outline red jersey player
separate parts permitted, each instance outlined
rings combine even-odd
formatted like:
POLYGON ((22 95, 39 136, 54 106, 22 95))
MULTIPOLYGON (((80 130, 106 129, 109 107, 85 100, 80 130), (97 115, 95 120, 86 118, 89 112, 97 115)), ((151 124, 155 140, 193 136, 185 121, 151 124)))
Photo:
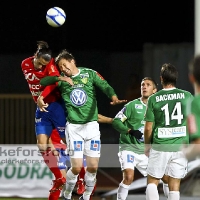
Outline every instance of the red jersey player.
POLYGON ((57 157, 53 153, 49 144, 49 138, 51 134, 53 129, 56 129, 63 140, 65 140, 65 132, 64 134, 66 120, 64 107, 63 104, 62 99, 59 92, 55 86, 47 86, 45 89, 40 87, 40 79, 46 76, 51 76, 59 75, 59 72, 56 67, 54 63, 54 59, 52 57, 52 53, 49 48, 47 43, 43 41, 39 41, 37 50, 34 56, 26 58, 22 61, 21 66, 23 73, 27 82, 34 101, 36 103, 39 96, 42 90, 44 89, 43 94, 44 99, 47 104, 48 102, 48 112, 41 112, 39 108, 37 107, 35 115, 35 127, 37 143, 39 149, 43 157, 45 162, 54 175, 55 177, 54 183, 52 188, 51 188, 50 192, 57 190, 65 184, 66 180, 62 175, 57 165, 57 157), (52 92, 49 94, 50 90, 52 92))

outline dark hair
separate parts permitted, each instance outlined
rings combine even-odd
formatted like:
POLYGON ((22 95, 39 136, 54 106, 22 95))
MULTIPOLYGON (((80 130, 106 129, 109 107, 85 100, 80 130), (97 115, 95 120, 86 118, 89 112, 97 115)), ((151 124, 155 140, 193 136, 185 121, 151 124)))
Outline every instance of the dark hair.
POLYGON ((37 41, 37 46, 38 46, 37 50, 35 54, 36 58, 38 58, 42 57, 44 60, 49 62, 51 60, 52 56, 52 52, 50 48, 49 47, 48 43, 44 41, 37 41))
POLYGON ((65 49, 61 51, 55 59, 56 66, 60 60, 63 59, 70 61, 74 59, 75 59, 74 56, 65 49))
POLYGON ((163 85, 167 85, 171 84, 171 85, 175 86, 178 78, 178 73, 177 69, 173 65, 169 63, 166 63, 162 65, 161 68, 160 76, 161 76, 163 80, 162 83, 163 85))
POLYGON ((189 71, 192 75, 193 74, 194 77, 198 84, 200 85, 200 55, 198 55, 194 57, 189 63, 189 71))
POLYGON ((142 80, 142 81, 149 80, 153 83, 154 87, 154 89, 157 89, 158 85, 154 79, 150 77, 144 77, 142 80))

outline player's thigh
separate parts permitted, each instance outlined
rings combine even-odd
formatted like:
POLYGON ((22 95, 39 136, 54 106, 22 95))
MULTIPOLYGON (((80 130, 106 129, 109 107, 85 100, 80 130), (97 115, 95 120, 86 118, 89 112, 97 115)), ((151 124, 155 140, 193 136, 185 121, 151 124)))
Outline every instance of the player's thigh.
POLYGON ((65 138, 65 131, 66 119, 66 115, 65 110, 63 104, 59 101, 55 101, 57 102, 54 102, 50 104, 48 110, 49 108, 49 113, 48 111, 49 116, 48 116, 50 121, 51 121, 53 127, 56 128, 61 138, 65 138))
POLYGON ((135 168, 135 164, 136 166, 135 160, 134 153, 130 151, 128 151, 122 150, 124 151, 120 151, 118 154, 119 160, 121 167, 121 169, 122 171, 126 169, 130 169, 134 170, 135 168))
POLYGON ((47 149, 48 145, 49 136, 45 134, 41 134, 37 135, 36 139, 37 137, 37 145, 39 149, 43 151, 47 149))
POLYGON ((138 170, 143 176, 147 176, 147 171, 148 161, 148 157, 144 154, 135 154, 136 165, 135 166, 138 170))
POLYGON ((84 126, 79 124, 72 124, 68 122, 66 124, 65 134, 66 136, 67 149, 70 156, 70 158, 83 158, 84 140, 85 138, 82 136, 84 132, 84 126))
POLYGON ((170 162, 169 162, 167 170, 165 174, 176 179, 179 179, 184 178, 187 173, 187 168, 188 162, 184 155, 182 151, 177 151, 179 152, 174 152, 171 159, 170 158, 170 162))
POLYGON ((99 124, 95 121, 91 122, 90 122, 85 125, 85 142, 84 155, 91 157, 96 157, 96 158, 100 157, 101 144, 100 137, 99 124))
POLYGON ((50 137, 51 133, 53 129, 53 127, 51 121, 49 120, 48 113, 46 112, 41 112, 37 107, 35 114, 35 130, 36 136, 38 139, 38 135, 43 134, 48 135, 46 136, 50 137))
POLYGON ((101 145, 100 139, 100 135, 97 135, 91 139, 85 140, 84 155, 88 156, 86 157, 90 157, 99 158, 100 157, 101 145))
POLYGON ((86 156, 86 159, 87 169, 91 168, 96 169, 98 168, 99 158, 100 157, 94 157, 86 156))
POLYGON ((148 161, 147 172, 150 176, 161 179, 165 173, 167 166, 169 160, 172 154, 171 152, 162 152, 151 149, 148 161))

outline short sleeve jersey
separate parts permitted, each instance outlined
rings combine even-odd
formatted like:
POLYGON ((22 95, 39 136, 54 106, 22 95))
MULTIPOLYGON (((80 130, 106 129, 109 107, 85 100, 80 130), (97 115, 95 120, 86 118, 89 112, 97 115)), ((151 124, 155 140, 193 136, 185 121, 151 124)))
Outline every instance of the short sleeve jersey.
MULTIPOLYGON (((24 59, 21 64, 21 67, 24 75, 29 87, 31 93, 34 101, 37 103, 37 99, 41 92, 44 88, 40 86, 40 81, 43 77, 48 76, 59 76, 59 71, 58 71, 56 66, 54 63, 54 59, 50 59, 52 60, 45 66, 40 70, 35 70, 33 63, 33 61, 34 57, 31 57, 24 59)), ((49 94, 45 100, 46 103, 52 102, 56 100, 57 100, 58 96, 60 98, 59 92, 57 91, 53 91, 50 95, 49 94)))
MULTIPOLYGON (((144 120, 143 122, 144 114, 146 109, 146 105, 142 102, 141 98, 139 98, 129 102, 125 105, 121 111, 119 111, 115 118, 119 118, 124 125, 130 129, 136 130, 140 130, 143 134, 144 132, 144 120)), ((141 137, 143 138, 139 140, 132 136, 126 132, 122 132, 120 133, 119 146, 119 151, 128 150, 128 151, 132 151, 138 154, 144 154, 144 137, 141 137)))
POLYGON ((196 95, 198 96, 195 96, 193 100, 188 106, 189 107, 188 109, 189 113, 187 123, 188 121, 188 129, 189 133, 190 141, 192 141, 196 139, 200 139, 200 95, 196 95))
POLYGON ((99 73, 91 69, 85 68, 78 68, 80 72, 76 75, 71 77, 72 80, 74 85, 72 87, 69 83, 62 81, 58 81, 58 86, 61 92, 62 97, 64 100, 68 115, 67 116, 67 121, 71 123, 78 124, 84 124, 88 122, 95 121, 97 121, 98 117, 98 113, 96 95, 95 87, 98 87, 100 89, 110 98, 114 95, 115 95, 115 91, 99 73))
POLYGON ((193 98, 192 94, 187 91, 175 88, 171 88, 169 89, 163 89, 159 91, 153 95, 148 99, 147 108, 144 119, 145 121, 154 122, 154 126, 152 134, 152 148, 156 150, 165 151, 178 151, 180 148, 180 144, 189 142, 188 132, 186 127, 187 119, 187 112, 186 114, 187 106, 187 102, 193 98))

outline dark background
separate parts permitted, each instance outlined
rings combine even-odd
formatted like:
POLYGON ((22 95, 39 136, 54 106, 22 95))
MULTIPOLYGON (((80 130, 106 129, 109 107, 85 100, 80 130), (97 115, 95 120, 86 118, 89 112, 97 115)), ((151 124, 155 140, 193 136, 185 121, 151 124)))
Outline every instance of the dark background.
MULTIPOLYGON (((27 57, 32 56, 36 51, 38 39, 47 41, 55 56, 62 49, 67 49, 74 55, 79 66, 83 66, 97 70, 114 88, 120 99, 125 99, 125 93, 127 85, 134 86, 139 82, 139 87, 132 89, 140 91, 140 82, 143 77, 143 47, 145 43, 160 44, 169 44, 194 43, 194 0, 126 0, 122 1, 106 0, 36 0, 32 1, 20 0, 1 0, 0 3, 0 90, 0 96, 6 94, 24 94, 30 94, 29 89, 20 67, 21 61, 27 57), (66 21, 60 28, 54 28, 47 24, 46 19, 46 13, 48 9, 55 6, 62 8, 66 14, 66 21), (137 83, 135 84, 132 79, 137 71, 137 83)), ((97 89, 97 96, 99 113, 112 117, 121 109, 123 105, 112 107, 108 98, 97 89)), ((107 143, 118 142, 118 134, 108 125, 102 125, 104 129, 102 137, 102 142, 107 143)), ((9 118, 13 115, 14 121, 17 117, 12 113, 17 113, 9 104, 10 113, 1 111, 9 101, 2 96, 4 103, 0 105, 1 120, 9 118)), ((20 133, 26 129, 34 131, 35 128, 25 127, 21 114, 18 118, 22 122, 22 128, 18 129, 20 133)), ((2 125, 5 129, 8 127, 15 127, 8 119, 9 126, 2 121, 2 125)), ((3 128, 0 132, 9 133, 14 132, 11 130, 7 130, 7 132, 3 128)), ((2 141, 9 143, 3 137, 2 141)), ((32 135, 35 141, 35 135, 33 132, 32 135)), ((33 116, 30 120, 34 120, 33 116)), ((11 138, 8 134, 8 138, 11 138)))
POLYGON ((55 52, 65 48, 71 51, 82 50, 93 50, 113 52, 125 52, 142 51, 143 44, 147 42, 156 43, 169 43, 194 42, 194 0, 188 0, 125 0, 121 1, 107 0, 41 0, 27 1, 25 0, 11 1, 0 0, 0 36, 1 40, 0 49, 0 54, 15 53, 34 53, 36 49, 36 40, 46 40, 55 52), (62 8, 66 13, 66 23, 61 27, 57 28, 53 28, 48 25, 46 21, 46 13, 48 9, 55 6, 62 8))

